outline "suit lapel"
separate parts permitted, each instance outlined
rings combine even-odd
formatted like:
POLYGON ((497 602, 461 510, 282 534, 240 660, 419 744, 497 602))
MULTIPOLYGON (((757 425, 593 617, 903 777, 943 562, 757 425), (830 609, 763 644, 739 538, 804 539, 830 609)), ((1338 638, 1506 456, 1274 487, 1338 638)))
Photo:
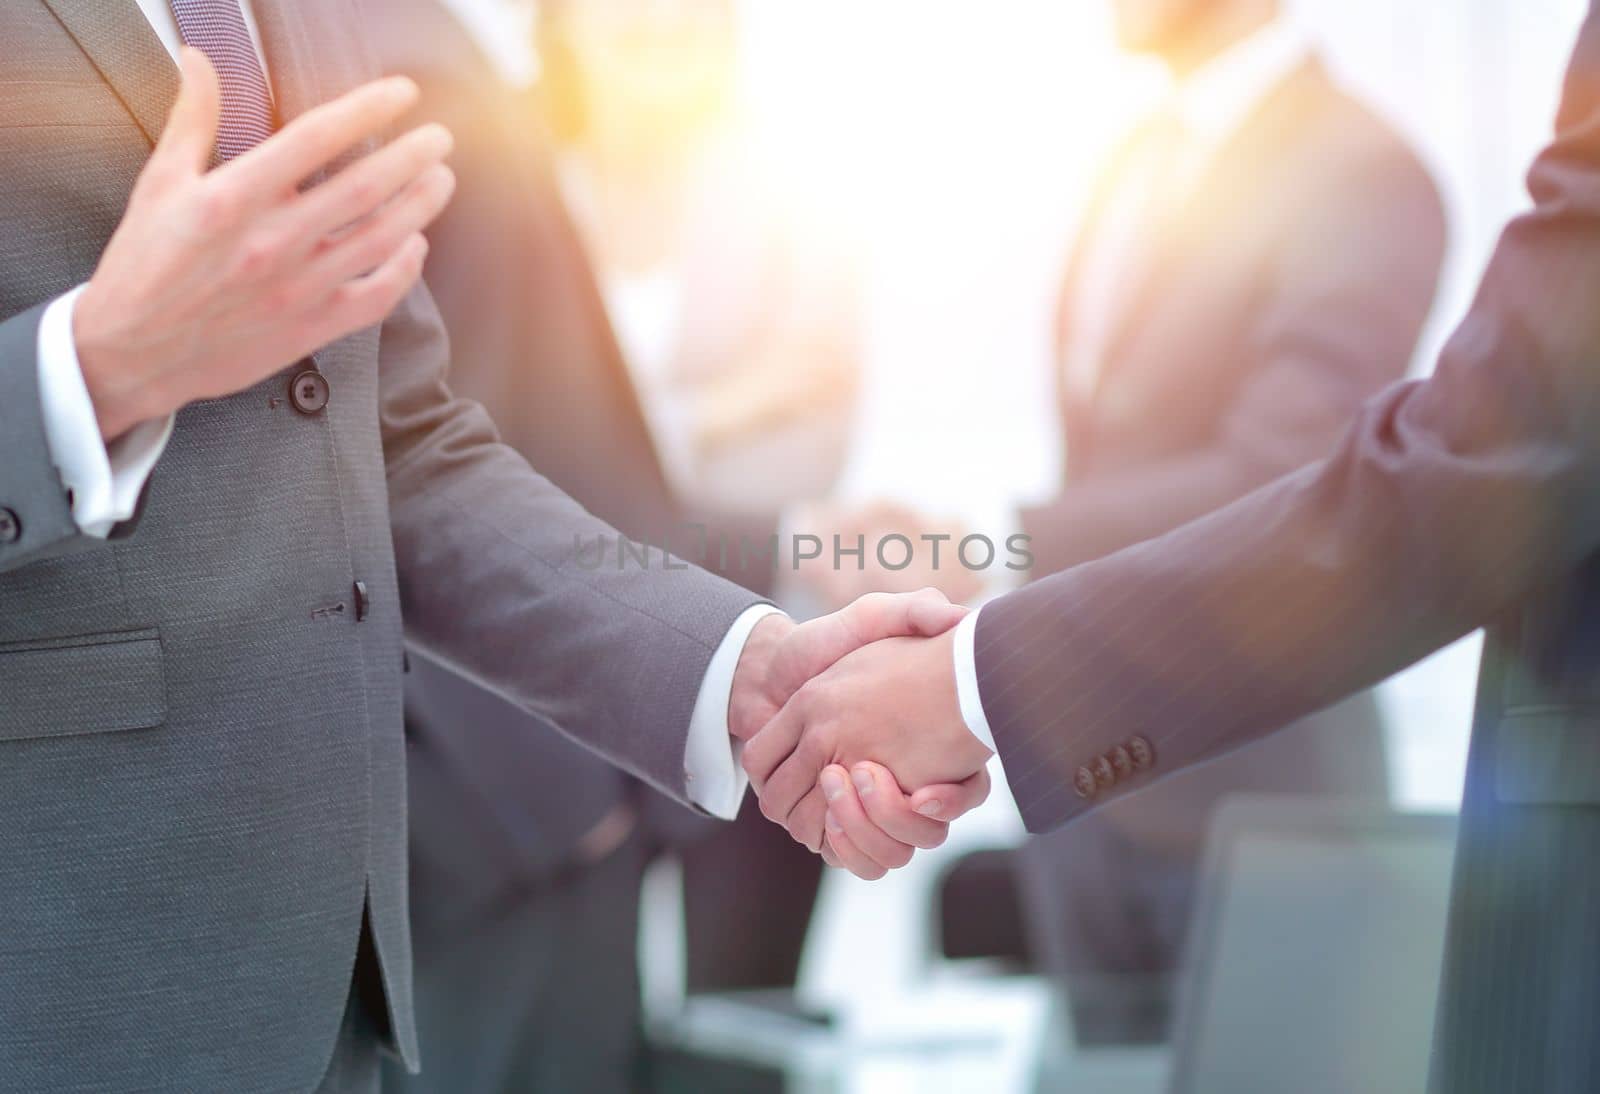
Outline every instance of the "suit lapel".
POLYGON ((280 119, 286 122, 349 90, 372 75, 370 61, 362 50, 360 16, 349 0, 319 0, 315 4, 289 0, 254 0, 252 7, 260 32, 280 119))
POLYGON ((43 0, 91 60, 105 80, 113 88, 153 145, 159 138, 180 88, 179 74, 167 51, 137 5, 130 0, 43 0))

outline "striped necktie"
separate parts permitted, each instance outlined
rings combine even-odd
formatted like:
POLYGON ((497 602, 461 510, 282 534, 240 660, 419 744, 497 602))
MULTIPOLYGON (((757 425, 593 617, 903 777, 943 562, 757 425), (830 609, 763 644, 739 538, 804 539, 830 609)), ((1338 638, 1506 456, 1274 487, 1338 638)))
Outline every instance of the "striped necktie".
POLYGON ((274 109, 266 77, 238 0, 172 0, 172 8, 183 42, 205 53, 218 73, 222 95, 217 151, 220 161, 232 160, 268 138, 274 130, 274 109))

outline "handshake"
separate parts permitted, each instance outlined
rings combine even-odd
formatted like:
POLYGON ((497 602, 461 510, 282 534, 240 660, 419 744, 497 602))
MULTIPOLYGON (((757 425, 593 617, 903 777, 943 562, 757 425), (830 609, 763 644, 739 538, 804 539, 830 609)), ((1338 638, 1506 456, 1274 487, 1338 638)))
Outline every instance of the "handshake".
POLYGON ((742 763, 758 793, 763 813, 828 862, 872 881, 909 862, 916 849, 938 847, 946 838, 949 822, 981 804, 990 790, 985 765, 992 752, 968 730, 960 710, 955 679, 954 630, 967 611, 929 588, 912 594, 867 594, 836 613, 798 625, 776 613, 756 626, 739 662, 730 701, 729 725, 742 744, 742 763))

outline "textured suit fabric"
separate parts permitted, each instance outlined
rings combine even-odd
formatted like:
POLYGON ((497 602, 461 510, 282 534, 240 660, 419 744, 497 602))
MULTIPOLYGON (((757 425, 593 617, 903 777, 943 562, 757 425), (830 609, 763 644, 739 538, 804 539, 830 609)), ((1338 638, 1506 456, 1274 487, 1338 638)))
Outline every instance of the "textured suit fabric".
MULTIPOLYGON (((600 862, 565 870, 532 886, 525 883, 502 888, 495 903, 466 909, 469 915, 449 930, 419 926, 416 938, 416 992, 419 1038, 425 1066, 419 1075, 406 1075, 396 1061, 384 1062, 384 1091, 449 1094, 519 1094, 542 1091, 625 1094, 642 1089, 637 1076, 643 1057, 636 946, 642 877, 652 849, 640 832, 626 843, 600 862)), ((420 906, 432 903, 459 910, 455 902, 436 901, 417 890, 420 906)))
POLYGON ((1600 421, 1600 308, 1600 11, 1590 6, 1568 76, 1555 140, 1529 172, 1534 209, 1510 223, 1491 259, 1480 291, 1429 380, 1398 385, 1368 404, 1331 457, 1176 532, 1038 583, 985 609, 975 638, 981 690, 1011 784, 1030 828, 1054 827, 1169 773, 1205 761, 1377 680, 1480 625, 1490 625, 1464 802, 1436 1037, 1433 1085, 1438 1092, 1589 1090, 1597 1073, 1593 1029, 1600 1007, 1600 945, 1595 926, 1600 684, 1600 421), (1067 783, 1076 767, 1136 733, 1154 745, 1153 768, 1091 802, 1078 798, 1067 783))
MULTIPOLYGON (((560 196, 535 94, 514 92, 500 83, 472 40, 437 0, 400 0, 369 24, 366 38, 384 71, 405 73, 418 81, 424 94, 419 113, 449 126, 457 141, 451 161, 459 183, 453 204, 429 231, 431 248, 425 273, 452 338, 451 388, 488 408, 503 439, 592 512, 637 540, 660 543, 665 532, 690 560, 698 561, 693 534, 679 534, 682 522, 704 520, 726 529, 726 521, 684 511, 667 483, 585 253, 560 196)), ((580 838, 630 792, 620 773, 551 733, 513 729, 530 717, 496 696, 480 693, 423 657, 406 683, 414 778, 434 784, 440 804, 451 798, 505 833, 510 855, 496 864, 494 883, 528 880, 566 865, 580 838)), ((759 593, 771 588, 770 566, 722 572, 759 593)), ((703 832, 707 825, 676 808, 671 828, 703 832)), ((763 539, 774 530, 770 519, 727 530, 763 539)), ((418 846, 417 864, 426 871, 450 865, 427 854, 429 841, 418 846)))
MULTIPOLYGON (((1309 59, 1267 96, 1214 155, 1185 210, 1145 234, 1159 242, 1118 288, 1117 317, 1091 392, 1063 382, 1060 397, 1067 453, 1062 492, 1022 514, 1040 574, 1069 568, 1167 531, 1283 473, 1326 456, 1362 401, 1403 376, 1433 299, 1446 236, 1441 201, 1424 167, 1396 134, 1332 83, 1319 62, 1309 59)), ((1068 830, 1039 837, 1020 856, 1031 935, 1049 970, 1071 987, 1073 1017, 1081 1039, 1156 1040, 1163 1036, 1204 834, 1215 805, 1229 793, 1258 792, 1383 797, 1387 783, 1381 723, 1374 699, 1365 694, 1303 720, 1267 741, 1175 778, 1068 830)), ((1066 277, 1060 331, 1069 346, 1085 268, 1080 248, 1066 277)), ((1106 207, 1126 181, 1118 155, 1103 181, 1082 236, 1092 240, 1106 207)))
MULTIPOLYGON (((314 1088, 332 1053, 366 911, 386 991, 387 1013, 376 1016, 408 1063, 415 1061, 406 883, 405 761, 401 725, 402 630, 431 655, 587 742, 667 792, 682 796, 684 733, 701 676, 720 637, 755 597, 699 572, 588 571, 573 565, 574 544, 608 531, 499 444, 482 409, 452 396, 444 381, 448 345, 429 296, 419 289, 384 323, 318 353, 333 399, 317 417, 294 412, 281 374, 233 397, 187 406, 152 481, 137 534, 111 544, 76 536, 62 484, 40 444, 37 400, 9 400, 0 414, 0 504, 20 514, 22 538, 0 548, 0 658, 7 687, 0 709, 0 806, 10 838, 0 852, 0 1075, 23 1090, 281 1090, 314 1088), (371 608, 358 619, 354 582, 366 585, 371 608)), ((134 5, 98 0, 29 1, 0 7, 0 163, 0 383, 7 394, 29 394, 40 304, 90 276, 177 88, 174 66, 134 5)), ((377 73, 361 41, 355 3, 254 4, 281 114, 288 119, 377 73)))
MULTIPOLYGON (((684 859, 688 971, 691 988, 793 983, 822 865, 752 809, 732 825, 708 821, 634 782, 501 698, 421 656, 412 656, 406 691, 412 833, 412 902, 424 1071, 410 1079, 391 1066, 384 1082, 393 1090, 449 1092, 541 1089, 628 1090, 640 1031, 635 940, 640 876, 649 854, 665 843, 684 859), (584 837, 629 809, 642 831, 606 861, 594 862, 584 837), (765 924, 761 932, 728 932, 727 922, 749 917, 765 924)), ((435 0, 391 0, 365 36, 384 70, 411 75, 423 89, 419 115, 444 123, 455 135, 456 199, 430 231, 426 276, 452 338, 451 388, 488 408, 504 441, 596 514, 635 538, 659 542, 668 531, 692 561, 696 536, 675 534, 681 522, 699 521, 728 535, 765 539, 775 520, 736 521, 685 511, 668 485, 583 246, 560 195, 538 94, 505 87, 460 23, 435 0)), ((723 571, 758 592, 771 585, 771 566, 723 571)))

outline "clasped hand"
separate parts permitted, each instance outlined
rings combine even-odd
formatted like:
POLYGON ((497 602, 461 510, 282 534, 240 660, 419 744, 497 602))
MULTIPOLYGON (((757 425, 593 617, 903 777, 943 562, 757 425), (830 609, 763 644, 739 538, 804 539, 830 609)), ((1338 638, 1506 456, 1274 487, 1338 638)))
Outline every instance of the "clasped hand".
POLYGON ((948 823, 985 801, 990 787, 985 764, 992 752, 971 734, 960 715, 955 683, 953 629, 967 611, 932 589, 910 594, 871 594, 832 615, 798 625, 775 615, 758 626, 739 665, 730 712, 731 730, 744 742, 742 762, 760 796, 762 812, 832 864, 871 880, 909 862, 915 851, 940 846, 948 834, 948 823))

